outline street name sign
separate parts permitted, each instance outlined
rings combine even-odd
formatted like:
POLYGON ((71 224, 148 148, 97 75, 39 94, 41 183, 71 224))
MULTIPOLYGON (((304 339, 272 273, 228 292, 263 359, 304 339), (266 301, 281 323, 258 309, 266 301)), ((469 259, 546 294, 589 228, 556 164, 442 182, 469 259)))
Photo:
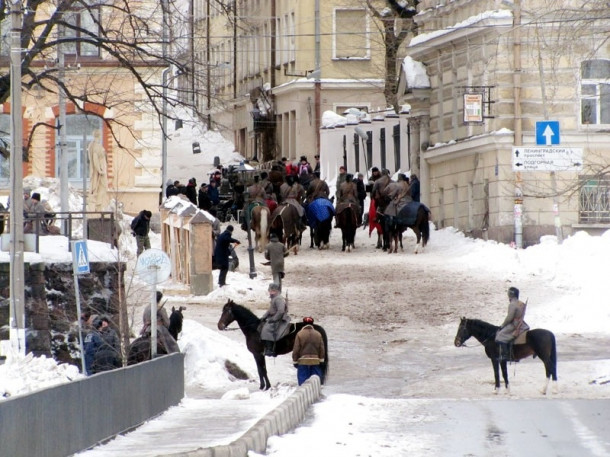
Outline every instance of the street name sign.
POLYGON ((513 171, 581 171, 583 167, 583 148, 555 147, 513 147, 513 153, 512 157, 513 171))

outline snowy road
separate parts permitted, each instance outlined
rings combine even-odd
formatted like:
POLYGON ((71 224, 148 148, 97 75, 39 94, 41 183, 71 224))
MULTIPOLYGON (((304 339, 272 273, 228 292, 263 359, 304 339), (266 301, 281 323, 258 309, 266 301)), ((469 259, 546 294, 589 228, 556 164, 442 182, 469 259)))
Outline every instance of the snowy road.
MULTIPOLYGON (((359 230, 356 250, 349 254, 337 251, 338 233, 334 232, 330 251, 305 250, 288 258, 284 291, 288 291, 291 315, 296 319, 312 314, 329 334, 330 378, 323 391, 326 400, 313 406, 309 420, 293 434, 271 439, 267 455, 400 456, 610 456, 610 389, 608 385, 609 362, 606 350, 610 343, 608 332, 588 331, 572 316, 569 305, 579 301, 580 288, 568 288, 557 271, 550 280, 544 271, 529 271, 508 247, 469 245, 443 232, 432 232, 432 242, 424 254, 412 255, 412 238, 408 239, 405 253, 389 255, 374 249, 374 241, 359 230), (493 375, 490 362, 476 341, 469 340, 466 348, 455 348, 453 343, 460 316, 500 323, 506 310, 506 289, 515 284, 529 299, 527 320, 532 328, 541 327, 554 331, 558 342, 560 390, 547 399, 540 395, 544 380, 544 367, 539 360, 529 359, 509 367, 511 394, 493 395, 493 375)), ((214 330, 222 305, 230 298, 261 314, 267 309, 266 287, 270 273, 262 268, 256 253, 259 275, 255 281, 247 279, 247 256, 244 246, 237 253, 243 260, 242 273, 229 273, 230 287, 215 291, 205 298, 187 301, 186 317, 214 330)), ((196 447, 210 445, 203 434, 195 444, 192 431, 181 435, 181 418, 163 419, 163 443, 169 439, 196 447)), ((295 373, 287 356, 269 362, 269 376, 276 389, 295 385, 295 373)), ((132 457, 164 454, 148 435, 139 442, 142 454, 130 453, 132 457)), ((125 450, 110 444, 84 455, 124 455, 125 450)), ((200 416, 200 430, 205 431, 208 423, 217 427, 220 420, 208 411, 200 416)), ((241 332, 224 332, 230 339, 243 343, 241 332)), ((227 436, 235 432, 234 421, 226 419, 227 436)), ((255 392, 258 381, 250 383, 250 390, 255 392)), ((129 436, 138 443, 137 431, 129 436)), ((246 368, 254 374, 253 365, 246 368)))

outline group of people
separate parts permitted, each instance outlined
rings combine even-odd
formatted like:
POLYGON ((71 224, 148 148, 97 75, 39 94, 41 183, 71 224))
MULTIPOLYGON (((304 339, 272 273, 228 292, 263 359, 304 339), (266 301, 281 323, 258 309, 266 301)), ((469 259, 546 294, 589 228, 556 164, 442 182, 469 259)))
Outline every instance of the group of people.
POLYGON ((220 187, 222 180, 222 172, 218 169, 210 175, 209 183, 203 182, 198 188, 196 178, 190 178, 185 186, 177 180, 173 181, 169 178, 166 184, 166 198, 176 195, 185 195, 189 201, 201 209, 209 212, 213 215, 216 215, 216 209, 220 202, 220 187))
POLYGON ((47 200, 42 200, 40 193, 36 192, 32 193, 29 189, 24 189, 24 200, 23 204, 24 224, 24 233, 38 233, 44 235, 50 234, 53 235, 60 233, 60 229, 54 225, 55 223, 56 214, 50 204, 47 200), (39 224, 38 231, 35 224, 39 224))

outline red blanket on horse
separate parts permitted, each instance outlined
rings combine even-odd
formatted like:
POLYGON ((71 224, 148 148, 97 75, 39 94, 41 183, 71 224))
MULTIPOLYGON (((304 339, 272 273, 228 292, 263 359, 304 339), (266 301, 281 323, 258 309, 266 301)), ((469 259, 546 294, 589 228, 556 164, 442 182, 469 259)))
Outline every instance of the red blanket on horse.
POLYGON ((371 199, 368 216, 369 216, 369 238, 371 235, 373 230, 377 228, 377 233, 381 235, 383 232, 382 228, 377 219, 376 207, 374 199, 371 199))

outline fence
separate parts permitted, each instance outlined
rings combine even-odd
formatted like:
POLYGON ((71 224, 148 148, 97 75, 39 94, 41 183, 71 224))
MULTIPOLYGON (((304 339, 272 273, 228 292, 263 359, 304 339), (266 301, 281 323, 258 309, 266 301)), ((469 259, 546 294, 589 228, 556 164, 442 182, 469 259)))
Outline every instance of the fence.
MULTIPOLYGON (((68 246, 71 250, 71 241, 74 239, 81 239, 82 229, 82 225, 87 221, 88 234, 87 238, 94 240, 107 242, 111 244, 115 244, 120 233, 120 229, 116 223, 114 213, 106 211, 91 212, 75 211, 68 212, 55 212, 51 214, 29 214, 24 217, 24 224, 30 229, 28 234, 33 234, 35 239, 35 245, 33 250, 37 253, 39 252, 39 237, 43 236, 57 234, 65 232, 68 239, 68 246), (48 228, 54 226, 58 233, 50 233, 48 228), (63 231, 56 225, 57 221, 60 221, 60 226, 64 227, 63 231), (81 230, 80 234, 78 233, 78 222, 81 226, 81 230)), ((4 246, 10 237, 8 230, 10 226, 10 211, 0 211, 0 231, 5 239, 4 246)))
POLYGON ((132 429, 180 402, 184 396, 184 354, 174 353, 132 366, 102 373, 83 379, 12 399, 0 401, 0 455, 14 457, 65 457, 93 446, 118 434, 132 429))

